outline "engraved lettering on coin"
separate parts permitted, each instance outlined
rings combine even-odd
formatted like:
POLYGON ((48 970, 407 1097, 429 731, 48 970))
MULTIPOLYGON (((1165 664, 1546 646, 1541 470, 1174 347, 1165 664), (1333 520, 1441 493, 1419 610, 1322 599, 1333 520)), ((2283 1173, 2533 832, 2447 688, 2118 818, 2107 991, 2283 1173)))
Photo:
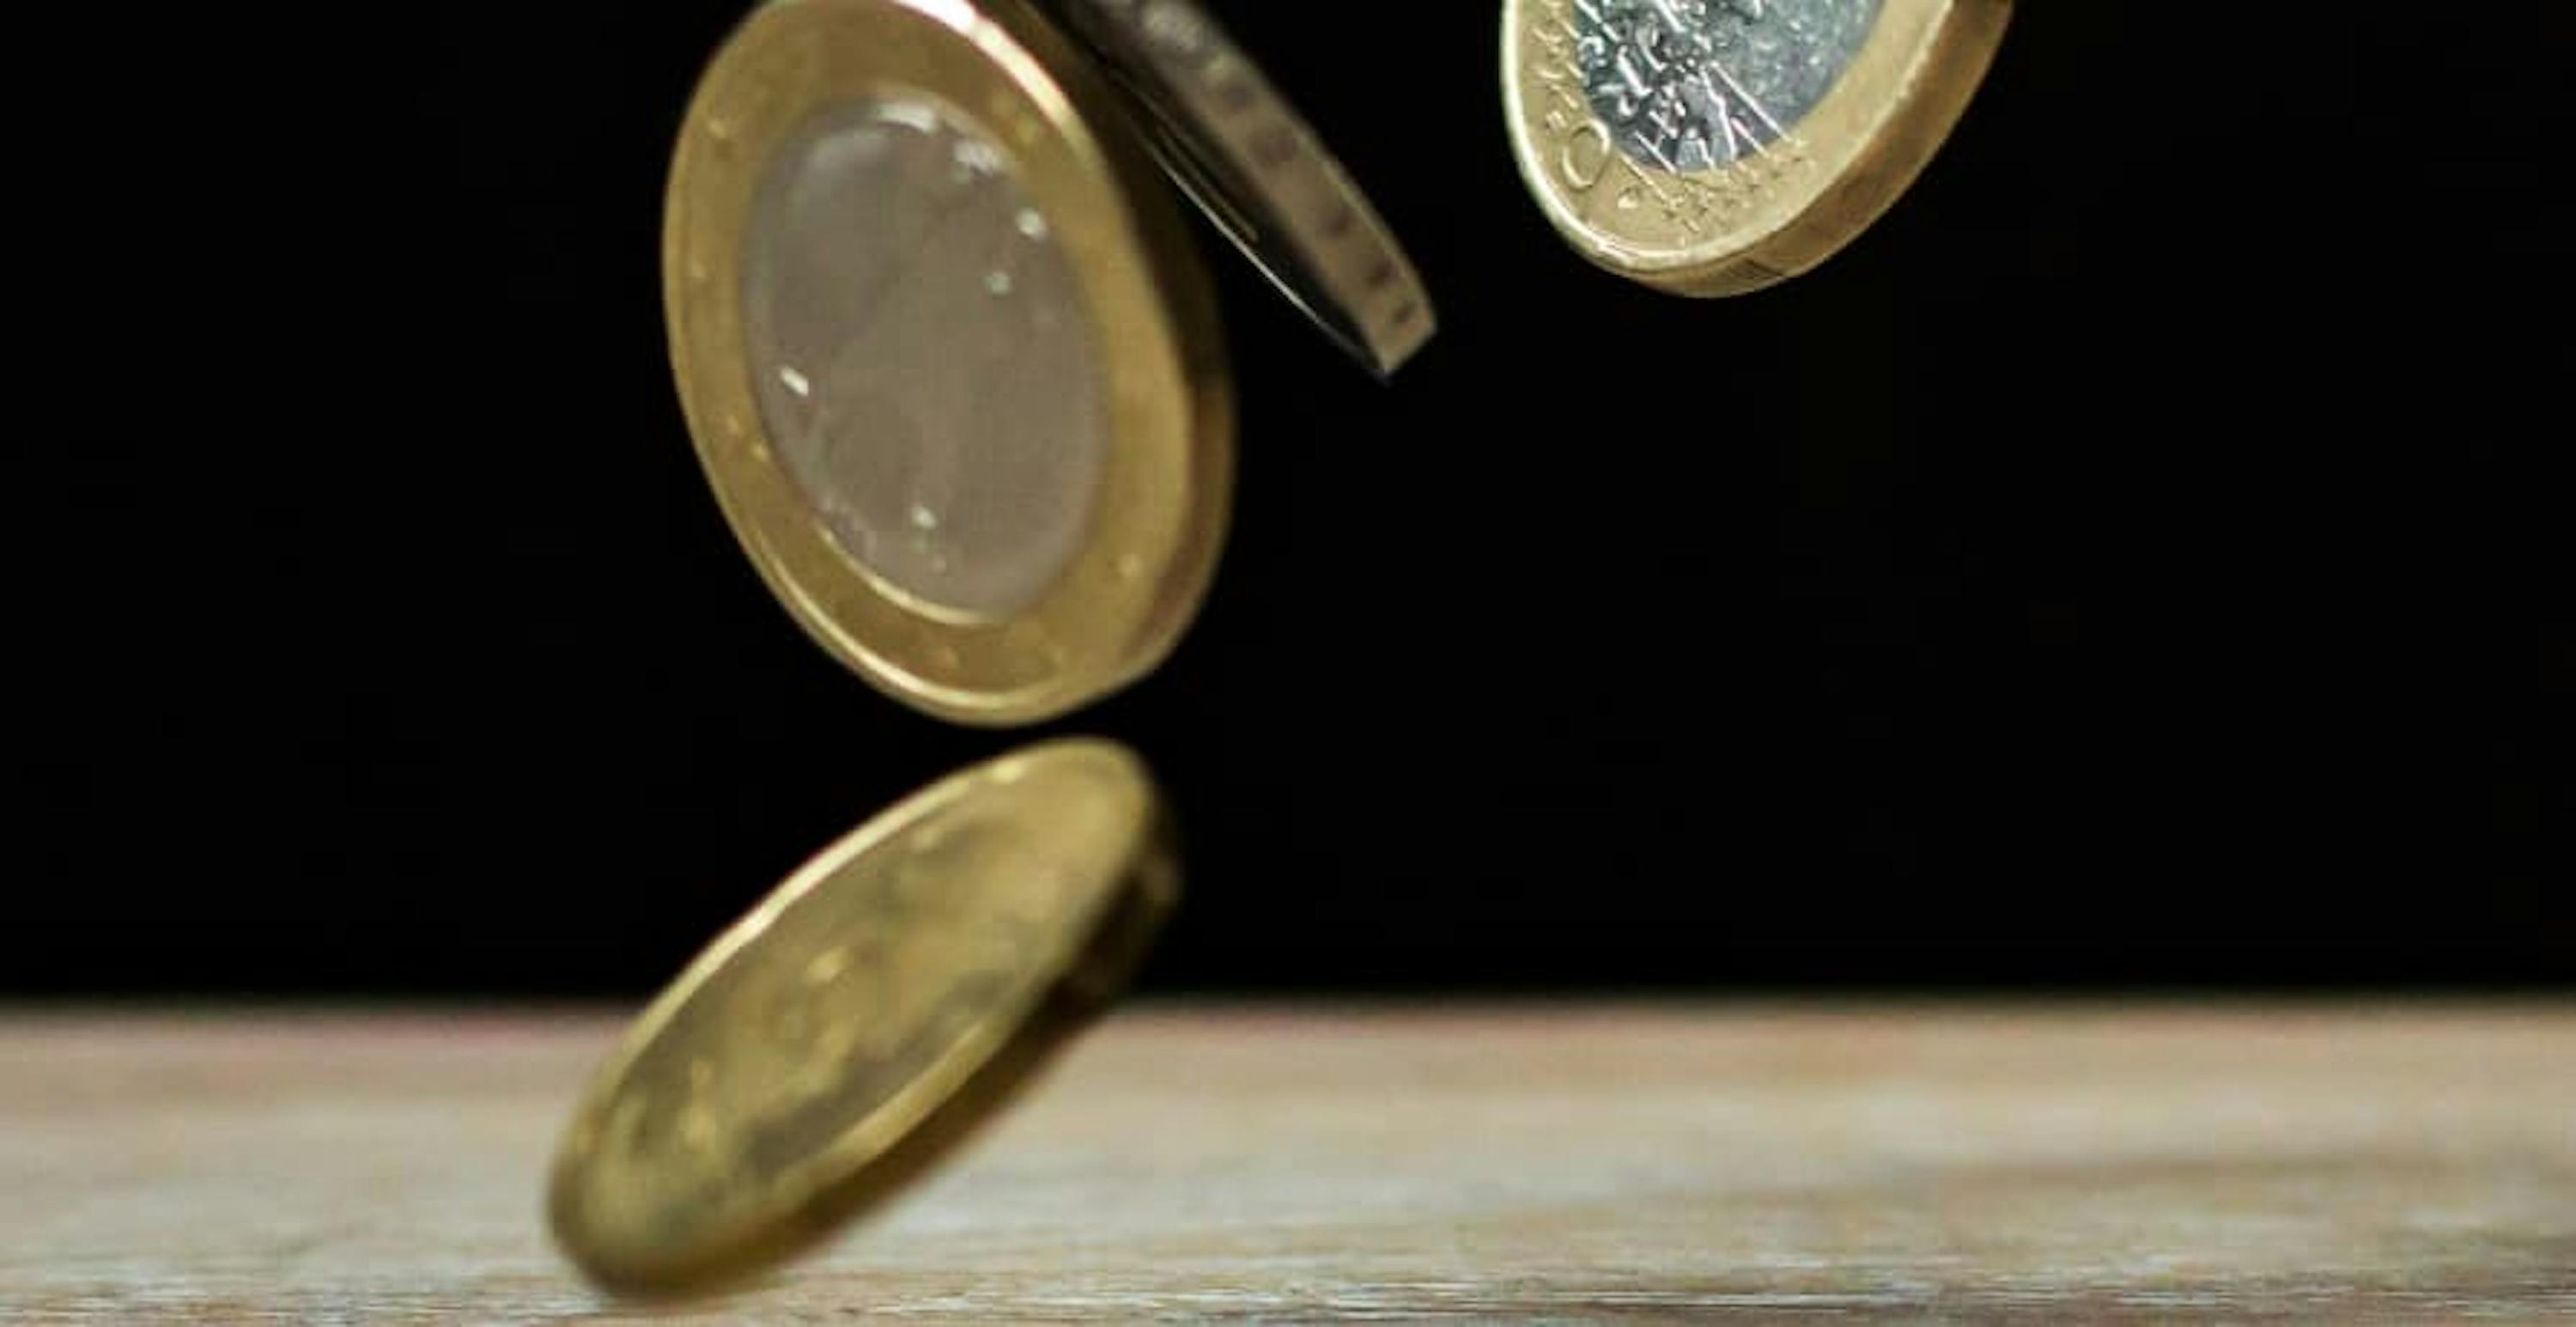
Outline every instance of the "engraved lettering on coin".
POLYGON ((1597 185, 1613 160, 1606 145, 1606 132, 1597 123, 1587 120, 1573 127, 1564 139, 1559 160, 1559 169, 1566 181, 1578 190, 1588 190, 1597 185))
POLYGON ((1108 449, 1102 366, 1070 263, 995 142, 945 107, 922 99, 879 99, 824 108, 791 137, 767 167, 743 245, 744 332, 763 423, 779 457, 844 551, 897 590, 938 607, 976 616, 1006 617, 1039 601, 1073 561, 1083 542, 1108 449))
POLYGON ((1823 100, 1868 37, 1882 0, 1573 0, 1574 59, 1589 104, 1630 159, 1670 173, 1704 171, 1732 164, 1788 136, 1803 117, 1823 100))

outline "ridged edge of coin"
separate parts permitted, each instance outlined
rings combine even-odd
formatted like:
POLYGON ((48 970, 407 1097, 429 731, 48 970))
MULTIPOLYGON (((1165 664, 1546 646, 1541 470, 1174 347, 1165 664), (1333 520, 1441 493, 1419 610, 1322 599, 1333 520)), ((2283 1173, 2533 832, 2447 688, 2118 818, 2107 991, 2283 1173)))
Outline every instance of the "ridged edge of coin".
POLYGON ((1164 167, 1214 224, 1275 287, 1333 340, 1382 378, 1392 374, 1437 333, 1437 312, 1414 264, 1360 187, 1303 118, 1211 15, 1187 0, 1055 0, 1072 31, 1098 51, 1138 103, 1138 115, 1164 167))

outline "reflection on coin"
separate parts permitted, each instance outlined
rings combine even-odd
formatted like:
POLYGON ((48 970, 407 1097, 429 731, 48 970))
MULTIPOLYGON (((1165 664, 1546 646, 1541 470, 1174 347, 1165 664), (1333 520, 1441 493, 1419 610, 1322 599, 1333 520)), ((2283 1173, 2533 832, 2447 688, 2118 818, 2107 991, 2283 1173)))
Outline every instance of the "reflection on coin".
POLYGON ((1818 265, 1859 233, 1902 192, 1944 139, 1984 74, 2010 14, 2010 0, 1505 0, 1504 73, 1509 127, 1523 177, 1553 223, 1579 252, 1609 270, 1676 293, 1720 296, 1758 289, 1818 265))
POLYGON ((673 359, 693 440, 732 526, 784 605, 826 648, 890 694, 942 717, 994 724, 1036 721, 1081 705, 1151 669, 1194 614, 1212 573, 1230 502, 1233 416, 1211 296, 1158 171, 1068 40, 1012 3, 981 10, 957 0, 775 0, 754 13, 711 62, 691 106, 674 159, 666 210, 664 281, 673 359))
POLYGON ((1215 21, 1192 0, 1055 0, 1074 32, 1090 42, 1134 95, 1159 156, 1210 218, 1298 307, 1362 362, 1381 375, 1392 373, 1434 333, 1437 319, 1410 259, 1338 162, 1215 21))
POLYGON ((970 123, 926 98, 888 95, 821 109, 775 155, 754 205, 742 266, 745 327, 763 429, 843 550, 904 594, 953 612, 1002 617, 1041 599, 1079 551, 1105 456, 1101 354, 1082 311, 1079 284, 1045 216, 1003 168, 1003 153, 970 123))
POLYGON ((1066 741, 1032 748, 953 776, 901 802, 813 859, 707 949, 647 1010, 594 1081, 557 1154, 548 1200, 552 1226, 565 1251, 602 1284, 637 1292, 687 1289, 755 1269, 794 1251, 893 1191, 999 1105, 1121 982, 1175 898, 1177 877, 1152 784, 1131 752, 1103 741, 1066 741))

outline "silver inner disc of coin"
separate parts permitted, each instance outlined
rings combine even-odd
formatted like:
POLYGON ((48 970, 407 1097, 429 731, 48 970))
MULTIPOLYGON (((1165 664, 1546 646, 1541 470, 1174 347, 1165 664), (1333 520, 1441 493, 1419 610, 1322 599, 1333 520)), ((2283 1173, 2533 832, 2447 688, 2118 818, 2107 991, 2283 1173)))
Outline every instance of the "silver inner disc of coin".
POLYGON ((1865 41, 1878 16, 1882 0, 1572 0, 1578 65, 1589 101, 1622 150, 1639 164, 1676 173, 1724 167, 1781 139, 1823 100, 1865 41))
POLYGON ((745 339, 764 427, 778 455, 843 551, 896 590, 933 606, 974 617, 1007 617, 1039 601, 1075 559, 1086 533, 1108 450, 1101 358, 1070 262, 994 141, 953 110, 925 98, 884 97, 823 108, 790 136, 766 169, 747 232, 742 267, 745 339))

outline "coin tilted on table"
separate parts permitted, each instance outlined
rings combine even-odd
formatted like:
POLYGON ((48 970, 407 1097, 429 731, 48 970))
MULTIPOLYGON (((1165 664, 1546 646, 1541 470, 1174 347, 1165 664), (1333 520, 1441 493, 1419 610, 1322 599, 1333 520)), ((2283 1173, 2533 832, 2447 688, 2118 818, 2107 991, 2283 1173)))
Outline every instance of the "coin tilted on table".
POLYGON ((671 352, 692 439, 736 535, 779 599, 824 648, 887 693, 935 716, 981 724, 1029 723, 1070 711, 1158 665, 1194 616, 1213 575, 1232 499, 1234 414, 1213 296, 1142 124, 1242 166, 1200 199, 1212 214, 1260 217, 1281 287, 1383 370, 1431 332, 1431 307, 1382 226, 1245 61, 1177 0, 1146 0, 1141 17, 1099 0, 1096 28, 1134 37, 1132 59, 1087 49, 1020 0, 772 0, 749 16, 710 63, 687 113, 667 190, 663 268, 671 352))
POLYGON ((909 797, 815 857, 704 951, 646 1011, 592 1082, 554 1161, 548 1204, 559 1244, 598 1282, 627 1291, 681 1291, 755 1271, 798 1250, 894 1192, 992 1112, 1120 987, 1178 895, 1178 871, 1157 792, 1134 754, 1107 741, 1075 740, 1039 745, 964 771, 909 797))
POLYGON ((1942 144, 1983 77, 2010 17, 2010 0, 1505 0, 1503 48, 1506 113, 1520 173, 1551 222, 1579 253, 1607 270, 1673 293, 1708 296, 1754 291, 1817 266, 1868 227, 1905 189, 1942 144))

